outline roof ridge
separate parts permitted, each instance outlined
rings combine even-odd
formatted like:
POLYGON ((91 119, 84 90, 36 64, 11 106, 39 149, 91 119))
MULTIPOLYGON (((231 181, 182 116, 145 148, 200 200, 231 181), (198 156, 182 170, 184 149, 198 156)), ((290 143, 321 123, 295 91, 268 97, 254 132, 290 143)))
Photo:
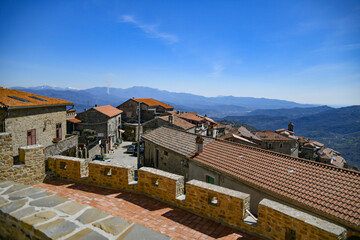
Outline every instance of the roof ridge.
POLYGON ((358 175, 360 175, 360 172, 354 170, 342 168, 336 166, 330 165, 323 163, 317 162, 310 160, 302 158, 292 156, 276 152, 260 148, 247 145, 222 139, 215 139, 215 141, 223 142, 234 145, 243 147, 257 151, 265 153, 269 153, 276 156, 289 158, 290 159, 300 162, 310 163, 310 164, 319 166, 324 167, 329 169, 333 169, 342 171, 346 172, 354 173, 358 175))

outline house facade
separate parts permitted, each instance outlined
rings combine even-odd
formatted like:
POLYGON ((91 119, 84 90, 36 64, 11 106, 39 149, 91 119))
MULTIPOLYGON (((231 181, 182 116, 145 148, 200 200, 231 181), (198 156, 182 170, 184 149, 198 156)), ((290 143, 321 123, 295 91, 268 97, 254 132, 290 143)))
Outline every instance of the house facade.
POLYGON ((123 112, 122 114, 122 118, 124 122, 132 123, 138 121, 138 106, 140 102, 141 110, 141 121, 144 122, 148 121, 155 118, 155 117, 160 116, 166 112, 171 111, 175 108, 174 107, 160 101, 150 98, 132 98, 127 101, 116 107, 119 109, 123 112))
POLYGON ((267 131, 262 131, 255 133, 256 137, 257 137, 262 140, 260 144, 261 148, 273 151, 280 153, 286 154, 291 156, 298 157, 298 142, 296 137, 286 136, 284 136, 275 132, 269 131, 271 130, 265 130, 267 131))
POLYGON ((77 124, 76 129, 80 131, 80 142, 86 144, 90 143, 86 138, 85 129, 89 129, 95 131, 97 137, 96 141, 100 140, 99 141, 100 145, 103 147, 105 152, 107 153, 121 136, 120 125, 121 127, 121 115, 122 111, 110 105, 105 105, 107 106, 94 107, 86 111, 77 114, 76 118, 80 120, 81 122, 77 124))
MULTIPOLYGON (((195 154, 196 148, 195 140, 197 135, 166 126, 162 126, 142 136, 145 146, 144 161, 143 165, 145 166, 152 167, 183 176, 186 180, 189 179, 189 173, 188 156, 195 154)), ((205 145, 215 140, 211 138, 204 137, 204 145, 205 145)))
POLYGON ((65 139, 66 135, 66 106, 74 104, 70 101, 42 96, 26 92, 10 89, 0 87, 0 127, 1 131, 11 133, 13 138, 13 152, 14 156, 19 156, 18 148, 24 146, 37 144, 41 144, 46 148, 54 143, 65 139))

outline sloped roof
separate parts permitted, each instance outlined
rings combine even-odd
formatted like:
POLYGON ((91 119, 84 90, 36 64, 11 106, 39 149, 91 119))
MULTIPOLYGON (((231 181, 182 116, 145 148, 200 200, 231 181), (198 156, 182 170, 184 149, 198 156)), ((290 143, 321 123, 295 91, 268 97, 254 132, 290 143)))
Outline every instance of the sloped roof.
POLYGON ((123 112, 123 111, 116 108, 110 105, 106 105, 104 106, 96 107, 92 108, 94 109, 108 116, 108 117, 112 117, 117 115, 123 112))
MULTIPOLYGON (((151 142, 180 154, 187 156, 194 152, 196 148, 195 139, 198 135, 183 131, 174 129, 170 127, 163 126, 156 129, 142 136, 142 138, 151 142)), ((210 142, 214 141, 214 139, 207 137, 203 137, 204 141, 204 146, 210 142)))
MULTIPOLYGON (((186 121, 187 120, 184 120, 176 116, 173 116, 174 123, 173 121, 173 123, 174 125, 179 127, 185 130, 187 130, 191 128, 195 127, 195 125, 186 121)), ((169 120, 169 116, 163 116, 159 118, 161 119, 168 122, 169 120)))
POLYGON ((78 123, 83 122, 79 119, 73 118, 75 119, 67 119, 67 121, 74 123, 78 123))
POLYGON ((233 176, 243 182, 258 188, 261 188, 291 201, 294 201, 303 206, 309 209, 319 211, 328 216, 333 218, 342 220, 348 223, 360 226, 360 173, 355 171, 339 168, 329 165, 298 158, 232 142, 217 140, 205 146, 203 152, 193 158, 196 161, 233 176))
POLYGON ((264 141, 291 141, 291 139, 287 137, 281 135, 277 133, 273 132, 269 130, 265 130, 265 131, 256 132, 255 135, 259 138, 264 141))
POLYGON ((40 106, 61 105, 73 105, 73 103, 62 99, 54 98, 47 97, 35 94, 17 90, 0 87, 0 107, 20 108, 25 107, 36 107, 40 106))
POLYGON ((250 138, 251 140, 251 138, 255 140, 261 141, 261 139, 252 133, 246 128, 242 126, 238 128, 238 132, 240 135, 241 136, 246 138, 250 138))
POLYGON ((178 115, 181 118, 194 121, 199 122, 204 121, 204 118, 199 116, 198 115, 197 113, 189 112, 185 113, 182 113, 178 115))
POLYGON ((173 109, 174 107, 165 103, 162 102, 155 99, 149 98, 134 98, 132 99, 138 102, 144 103, 149 106, 161 106, 167 109, 171 108, 173 109))

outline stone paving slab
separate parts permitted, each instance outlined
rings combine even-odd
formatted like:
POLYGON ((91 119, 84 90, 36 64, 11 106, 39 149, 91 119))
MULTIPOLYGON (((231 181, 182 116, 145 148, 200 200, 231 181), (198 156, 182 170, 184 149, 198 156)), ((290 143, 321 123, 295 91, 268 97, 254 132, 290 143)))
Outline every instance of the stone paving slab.
POLYGON ((166 236, 154 231, 147 228, 139 224, 135 224, 133 228, 130 229, 128 233, 124 236, 119 237, 117 240, 132 240, 137 239, 156 240, 170 240, 170 238, 166 236))
MULTIPOLYGON (((100 240, 104 239, 114 240, 124 235, 129 233, 128 230, 135 224, 131 221, 110 215, 107 213, 96 208, 81 204, 50 192, 46 192, 42 189, 10 182, 2 182, 0 186, 2 193, 0 193, 0 239, 51 239, 72 240, 76 239, 91 240, 100 240)), ((164 234, 157 233, 161 236, 164 234)), ((136 229, 131 231, 137 231, 136 229)))

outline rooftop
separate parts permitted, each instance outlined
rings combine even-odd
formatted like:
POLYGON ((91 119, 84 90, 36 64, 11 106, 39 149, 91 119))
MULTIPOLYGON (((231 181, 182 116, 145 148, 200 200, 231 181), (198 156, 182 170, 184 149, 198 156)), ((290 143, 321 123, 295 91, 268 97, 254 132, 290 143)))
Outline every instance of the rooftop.
MULTIPOLYGON (((178 130, 169 127, 163 126, 152 131, 142 136, 142 138, 149 141, 168 149, 180 154, 187 156, 194 152, 196 148, 195 139, 198 135, 178 130)), ((203 137, 204 141, 204 145, 205 145, 215 140, 208 137, 203 137)))
MULTIPOLYGON (((185 130, 191 129, 191 128, 195 127, 195 125, 186 121, 187 120, 184 120, 176 116, 173 116, 174 123, 173 121, 173 123, 174 125, 179 127, 185 130)), ((169 116, 163 116, 159 118, 161 119, 168 122, 169 120, 169 116)))
POLYGON ((41 106, 60 105, 66 106, 67 105, 73 105, 73 103, 62 99, 54 98, 47 97, 35 94, 17 90, 0 87, 0 107, 18 108, 27 107, 37 107, 41 106))
POLYGON ((265 130, 265 131, 256 132, 255 135, 259 138, 264 141, 291 141, 291 139, 269 130, 265 130))
POLYGON ((249 146, 221 140, 216 140, 204 146, 203 152, 196 156, 194 160, 233 176, 248 185, 263 189, 268 192, 286 199, 291 202, 296 202, 310 210, 316 212, 320 212, 325 215, 358 226, 360 225, 360 173, 355 171, 344 169, 329 165, 289 156, 249 146))
POLYGON ((252 133, 246 128, 242 126, 238 128, 238 132, 240 135, 241 136, 247 138, 248 138, 256 140, 261 141, 261 139, 252 133))
POLYGON ((94 109, 108 116, 108 117, 112 117, 117 115, 123 112, 123 111, 116 108, 110 105, 106 105, 104 106, 96 107, 92 108, 94 109))
POLYGON ((149 106, 161 106, 167 109, 171 108, 171 109, 175 108, 172 106, 162 102, 155 99, 149 98, 135 98, 132 100, 136 100, 135 101, 143 103, 149 106))

